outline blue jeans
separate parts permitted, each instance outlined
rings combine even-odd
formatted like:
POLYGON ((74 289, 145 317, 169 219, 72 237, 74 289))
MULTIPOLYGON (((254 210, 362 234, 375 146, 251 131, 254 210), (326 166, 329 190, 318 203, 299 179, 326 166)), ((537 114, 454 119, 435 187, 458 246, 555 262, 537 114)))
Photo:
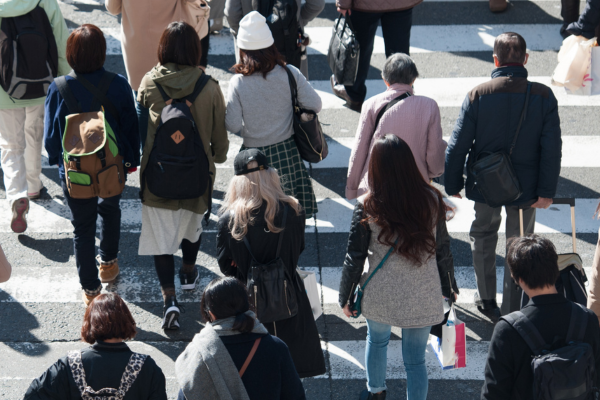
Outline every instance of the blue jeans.
MULTIPOLYGON (((428 392, 428 379, 425 361, 425 351, 431 327, 402 329, 402 355, 407 377, 407 400, 425 400, 428 392)), ((368 332, 365 358, 368 390, 372 393, 378 393, 387 389, 385 384, 387 363, 387 350, 392 326, 367 319, 368 332)))
POLYGON ((140 141, 142 152, 145 146, 147 134, 149 115, 149 109, 141 105, 137 100, 137 96, 138 92, 134 90, 133 92, 134 94, 139 131, 140 141))

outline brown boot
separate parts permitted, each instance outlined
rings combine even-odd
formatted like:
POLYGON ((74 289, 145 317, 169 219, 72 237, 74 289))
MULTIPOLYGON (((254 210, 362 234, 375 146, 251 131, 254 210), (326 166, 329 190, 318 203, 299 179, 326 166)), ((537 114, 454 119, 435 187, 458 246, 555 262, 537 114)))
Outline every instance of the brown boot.
POLYGON ((98 296, 100 295, 102 288, 101 284, 98 289, 92 291, 84 289, 83 290, 82 297, 83 303, 84 301, 86 307, 98 296))
POLYGON ((505 0, 489 0, 489 7, 491 12, 497 13, 505 11, 507 7, 507 1, 505 0))
POLYGON ((97 261, 100 263, 99 272, 100 279, 102 283, 111 283, 116 279, 120 272, 117 259, 112 260, 107 262, 101 260, 100 256, 97 256, 97 261))

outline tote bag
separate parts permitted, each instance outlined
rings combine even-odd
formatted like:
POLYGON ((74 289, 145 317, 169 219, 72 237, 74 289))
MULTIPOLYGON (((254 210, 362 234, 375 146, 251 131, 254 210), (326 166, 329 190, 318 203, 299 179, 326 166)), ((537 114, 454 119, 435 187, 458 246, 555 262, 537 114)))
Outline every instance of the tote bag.
POLYGON ((443 370, 465 368, 466 366, 466 333, 465 324, 456 317, 454 306, 452 306, 446 325, 442 327, 442 338, 433 337, 430 344, 443 370))

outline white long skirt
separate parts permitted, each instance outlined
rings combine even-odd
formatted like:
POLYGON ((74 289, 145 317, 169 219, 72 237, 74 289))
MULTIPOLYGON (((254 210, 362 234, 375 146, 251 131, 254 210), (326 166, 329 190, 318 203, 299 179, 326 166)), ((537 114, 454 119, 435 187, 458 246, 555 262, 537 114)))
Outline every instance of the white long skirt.
POLYGON ((186 239, 193 243, 198 241, 202 232, 202 224, 203 214, 197 214, 191 211, 182 209, 174 210, 153 207, 142 205, 142 228, 140 237, 138 255, 158 255, 173 254, 177 252, 183 239, 186 239))

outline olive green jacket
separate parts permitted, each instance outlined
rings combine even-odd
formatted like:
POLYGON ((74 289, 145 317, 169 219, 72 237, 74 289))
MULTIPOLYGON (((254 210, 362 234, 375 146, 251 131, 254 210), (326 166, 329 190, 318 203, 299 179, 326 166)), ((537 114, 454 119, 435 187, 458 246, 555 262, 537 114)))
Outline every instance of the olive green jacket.
MULTIPOLYGON (((150 118, 148 126, 147 138, 143 152, 140 175, 143 181, 144 173, 154 142, 156 131, 160 121, 160 113, 166 105, 155 83, 159 83, 169 97, 176 99, 182 98, 192 93, 197 81, 203 73, 199 68, 169 63, 155 67, 143 77, 138 93, 138 103, 150 109, 150 118)), ((226 108, 222 92, 217 81, 210 79, 191 107, 191 111, 207 155, 213 184, 216 178, 216 172, 215 163, 222 163, 226 161, 229 144, 225 123, 225 114, 226 108)), ((166 199, 155 196, 148 189, 144 184, 143 199, 143 205, 173 210, 185 209, 201 215, 207 210, 209 199, 209 189, 199 198, 180 200, 166 199)))

